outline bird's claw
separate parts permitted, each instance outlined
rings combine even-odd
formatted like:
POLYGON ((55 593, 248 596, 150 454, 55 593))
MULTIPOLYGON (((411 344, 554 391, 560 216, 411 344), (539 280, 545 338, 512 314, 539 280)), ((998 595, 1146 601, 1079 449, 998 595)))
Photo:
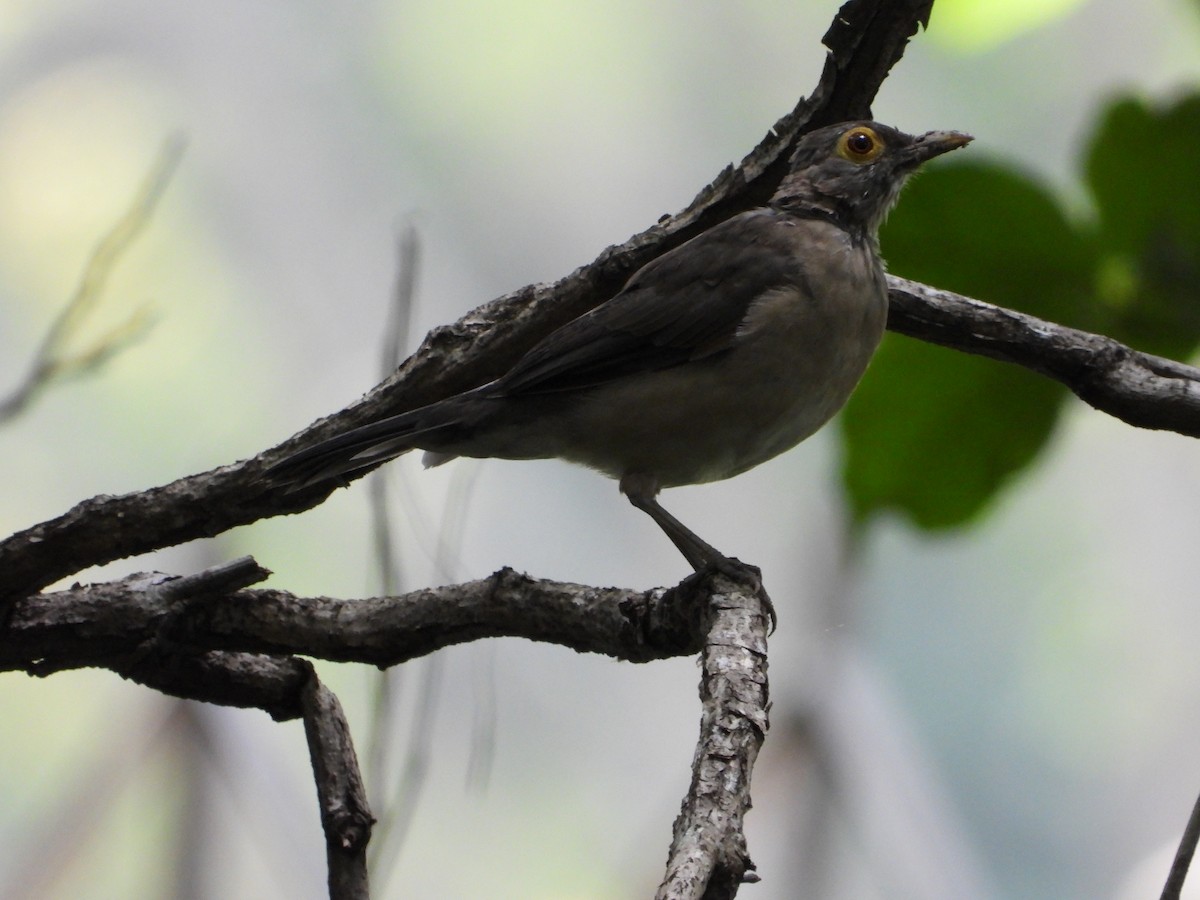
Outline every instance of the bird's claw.
POLYGON ((734 557, 716 556, 706 561, 702 567, 697 568, 694 577, 700 580, 708 578, 715 574, 723 575, 746 587, 759 598, 769 623, 769 633, 773 635, 778 623, 777 614, 773 603, 763 585, 761 569, 757 566, 742 561, 734 557))

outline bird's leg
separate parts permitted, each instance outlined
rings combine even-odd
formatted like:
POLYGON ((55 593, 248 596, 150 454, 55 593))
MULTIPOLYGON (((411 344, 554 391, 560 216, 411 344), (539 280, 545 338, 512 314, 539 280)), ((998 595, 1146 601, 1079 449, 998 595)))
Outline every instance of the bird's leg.
POLYGON ((648 514, 664 532, 692 567, 698 572, 720 567, 730 560, 701 538, 665 509, 656 499, 657 489, 653 484, 643 485, 641 479, 628 477, 621 479, 621 489, 633 506, 648 514), (626 482, 637 482, 631 485, 626 482))
POLYGON ((697 572, 719 571, 736 579, 745 579, 746 570, 755 568, 723 554, 706 542, 665 509, 657 500, 659 489, 658 481, 652 477, 634 473, 623 476, 619 483, 620 489, 634 506, 648 514, 663 531, 697 572))
POLYGON ((772 633, 777 623, 774 606, 762 585, 761 572, 758 568, 722 554, 714 547, 706 542, 665 509, 656 499, 659 488, 656 480, 651 477, 635 474, 627 474, 619 481, 620 488, 634 507, 647 513, 674 544, 698 575, 719 572, 741 583, 749 583, 763 602, 772 633))

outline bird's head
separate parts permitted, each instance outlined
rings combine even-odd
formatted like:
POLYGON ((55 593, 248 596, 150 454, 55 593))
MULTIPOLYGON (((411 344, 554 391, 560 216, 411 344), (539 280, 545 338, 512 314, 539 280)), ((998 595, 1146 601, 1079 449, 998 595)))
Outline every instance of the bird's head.
POLYGON ((769 205, 785 210, 833 218, 849 231, 874 237, 908 177, 927 160, 969 143, 971 135, 949 131, 934 131, 916 137, 871 120, 836 124, 810 132, 801 139, 791 158, 789 171, 769 205))

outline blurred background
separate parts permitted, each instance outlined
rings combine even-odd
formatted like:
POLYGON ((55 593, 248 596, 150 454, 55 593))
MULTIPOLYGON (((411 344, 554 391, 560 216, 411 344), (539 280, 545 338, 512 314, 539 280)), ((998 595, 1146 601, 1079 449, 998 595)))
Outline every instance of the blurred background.
MULTIPOLYGON (((253 455, 350 401, 377 383, 400 234, 414 228, 421 248, 408 351, 429 328, 528 282, 553 280, 688 202, 725 164, 739 160, 818 78, 835 1, 476 3, 423 0, 161 3, 133 0, 0 0, 0 395, 18 383, 100 237, 121 217, 172 134, 186 138, 185 156, 144 234, 118 262, 99 307, 73 338, 78 352, 148 309, 152 325, 97 372, 50 389, 0 427, 0 532, 8 535, 98 493, 130 492, 253 455)), ((1194 440, 1135 430, 1027 379, 1001 388, 1007 406, 893 338, 847 422, 733 482, 669 491, 665 504, 718 548, 761 565, 782 621, 771 642, 772 729, 758 763, 747 837, 763 883, 743 890, 751 898, 1156 898, 1200 783, 1200 604, 1200 460, 1194 440), (920 500, 962 483, 963 435, 1000 445, 1030 418, 1032 437, 993 466, 968 499, 931 509, 920 500), (911 478, 907 500, 854 467, 873 449, 911 478), (922 413, 924 399, 946 396, 958 411, 922 413)), ((658 881, 698 732, 697 668, 691 658, 636 666, 507 639, 454 649, 395 673, 381 709, 379 674, 362 666, 319 666, 348 709, 382 828, 373 880, 376 897, 602 898, 651 896, 658 881)), ((6 673, 0 689, 0 897, 323 897, 324 848, 301 725, 166 699, 99 671, 37 679, 6 673)), ((970 180, 999 168, 1017 187, 978 195, 928 173, 893 216, 894 272, 940 272, 913 245, 967 247, 1011 213, 1003 233, 1039 240, 1027 213, 1004 205, 1026 189, 1083 262, 1071 276, 1080 325, 1124 327, 1086 307, 1094 294, 1128 299, 1138 260, 1112 250, 1097 180, 1104 134, 1132 132, 1185 164, 1171 188, 1184 205, 1200 209, 1195 146, 1167 110, 1200 79, 1200 8, 1183 0, 937 1, 930 30, 916 38, 874 105, 876 117, 909 131, 958 128, 978 138, 943 174, 970 180), (951 214, 920 214, 946 195, 967 199, 951 214), (1129 117, 1110 118, 1116 96, 1137 98, 1129 117)), ((676 583, 685 563, 605 478, 559 463, 461 462, 422 474, 415 458, 394 464, 389 486, 402 588, 483 576, 506 564, 540 577, 637 588, 676 583)), ((276 573, 270 584, 304 594, 363 597, 381 590, 363 483, 314 510, 88 573, 96 581, 150 568, 183 574, 248 552, 276 573)), ((1006 255, 992 265, 1021 287, 1044 273, 1006 255)), ((1161 166, 1133 155, 1121 169, 1131 192, 1161 166)))

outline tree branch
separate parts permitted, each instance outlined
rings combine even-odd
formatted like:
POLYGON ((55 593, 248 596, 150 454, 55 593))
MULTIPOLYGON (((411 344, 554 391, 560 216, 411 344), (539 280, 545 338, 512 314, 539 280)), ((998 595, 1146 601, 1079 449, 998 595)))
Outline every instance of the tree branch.
POLYGON ((726 576, 691 576, 676 587, 639 592, 532 579, 506 568, 487 579, 389 597, 355 600, 297 597, 284 591, 241 588, 269 574, 248 557, 182 578, 152 572, 28 598, 17 603, 8 629, 0 635, 0 670, 22 669, 39 675, 86 666, 102 666, 170 695, 225 705, 262 708, 277 719, 304 718, 326 835, 332 898, 366 898, 365 849, 372 821, 349 731, 336 698, 319 682, 310 664, 289 654, 391 666, 455 643, 487 637, 518 636, 637 662, 702 652, 702 722, 691 786, 676 823, 667 874, 659 898, 732 897, 741 883, 754 879, 741 825, 750 804, 750 773, 767 729, 766 632, 768 617, 764 592, 731 582, 726 576))
POLYGON ((703 600, 695 576, 677 587, 639 592, 534 579, 505 568, 488 578, 459 585, 423 589, 401 596, 351 600, 298 596, 282 590, 247 589, 179 599, 178 579, 159 573, 140 573, 115 581, 37 595, 17 602, 8 630, 0 632, 0 670, 23 670, 36 674, 99 665, 174 695, 235 706, 258 706, 286 718, 298 715, 294 696, 282 697, 274 691, 294 688, 298 670, 277 671, 266 694, 258 690, 244 697, 223 691, 210 677, 206 660, 225 673, 236 659, 239 666, 259 666, 258 660, 301 654, 326 660, 392 666, 455 644, 490 637, 521 637, 636 662, 693 654, 703 646, 705 630, 691 611, 703 600))
POLYGON ((326 841, 329 893, 331 900, 365 900, 369 897, 366 849, 374 820, 368 805, 366 793, 346 718, 338 699, 319 680, 310 665, 309 677, 301 693, 301 705, 326 841))
POLYGON ((1182 835, 1162 892, 1159 900, 1180 900, 1185 881, 1200 838, 1200 798, 1198 798, 1193 807, 1182 835))
POLYGON ((1064 326, 925 285, 889 275, 890 295, 889 328, 899 333, 974 354, 1021 365, 1064 384, 1089 405, 1137 427, 1173 431, 1192 437, 1200 437, 1200 369, 1134 350, 1113 339, 1064 326))
POLYGON ((717 900, 735 897, 740 884, 759 880, 748 854, 742 821, 750 807, 750 775, 768 727, 767 638, 768 604, 762 591, 754 592, 719 575, 714 581, 714 592, 706 607, 711 611, 711 623, 702 656, 702 705, 701 734, 694 758, 691 785, 675 823, 665 878, 656 893, 656 900, 717 900))

